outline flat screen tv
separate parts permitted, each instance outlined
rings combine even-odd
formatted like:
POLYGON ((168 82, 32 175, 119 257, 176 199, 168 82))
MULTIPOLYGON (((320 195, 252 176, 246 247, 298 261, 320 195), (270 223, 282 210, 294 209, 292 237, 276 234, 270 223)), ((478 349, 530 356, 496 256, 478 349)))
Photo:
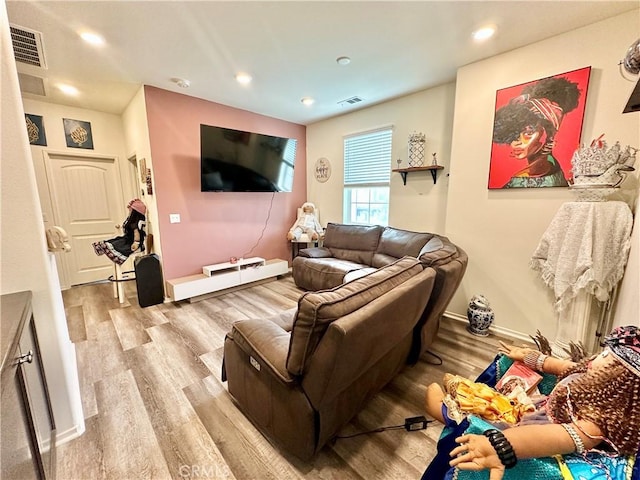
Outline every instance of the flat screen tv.
POLYGON ((201 151, 201 191, 206 192, 292 192, 293 178, 297 140, 201 124, 200 129, 201 151))

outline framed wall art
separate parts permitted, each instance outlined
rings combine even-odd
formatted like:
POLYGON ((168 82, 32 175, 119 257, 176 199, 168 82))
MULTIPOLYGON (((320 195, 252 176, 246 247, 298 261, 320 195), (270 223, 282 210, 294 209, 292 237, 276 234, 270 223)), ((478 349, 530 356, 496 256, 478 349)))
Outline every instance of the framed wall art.
POLYGON ((326 158, 322 157, 317 160, 314 167, 314 174, 315 178, 318 182, 323 183, 327 182, 331 175, 331 166, 330 161, 326 158))
POLYGON ((591 67, 587 67, 498 90, 496 96, 488 189, 554 187, 567 187, 571 180, 571 160, 574 150, 579 147, 591 67))
POLYGON ((45 131, 43 123, 43 117, 38 115, 28 114, 25 113, 25 119, 29 141, 30 145, 47 146, 46 137, 45 131))
POLYGON ((93 140, 90 122, 64 118, 63 120, 66 143, 67 147, 89 149, 93 149, 93 140))

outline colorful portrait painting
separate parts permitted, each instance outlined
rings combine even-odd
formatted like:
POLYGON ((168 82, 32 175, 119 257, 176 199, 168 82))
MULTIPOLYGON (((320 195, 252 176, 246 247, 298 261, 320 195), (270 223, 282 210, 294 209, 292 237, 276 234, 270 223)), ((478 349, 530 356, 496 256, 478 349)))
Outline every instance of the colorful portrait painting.
POLYGON ((589 79, 591 67, 584 68, 499 90, 496 94, 495 111, 488 188, 493 189, 551 187, 567 187, 571 181, 571 159, 580 142, 589 79))

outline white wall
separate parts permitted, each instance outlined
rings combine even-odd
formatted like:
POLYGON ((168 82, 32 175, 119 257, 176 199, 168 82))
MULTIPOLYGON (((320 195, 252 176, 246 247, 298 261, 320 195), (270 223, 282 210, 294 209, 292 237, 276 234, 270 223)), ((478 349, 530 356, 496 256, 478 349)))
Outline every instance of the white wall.
MULTIPOLYGON (((342 137, 346 134, 390 124, 395 125, 393 158, 402 157, 406 166, 406 140, 409 133, 420 130, 428 136, 428 152, 437 151, 440 162, 446 166, 435 187, 427 173, 422 180, 410 175, 407 187, 403 187, 399 174, 392 174, 390 224, 401 228, 442 233, 466 250, 469 256, 469 266, 463 282, 448 308, 448 312, 465 317, 469 299, 476 294, 485 294, 496 312, 496 326, 523 335, 534 334, 537 328, 552 339, 556 326, 550 291, 529 267, 529 261, 542 235, 561 204, 575 199, 568 189, 550 188, 488 191, 487 186, 496 90, 588 66, 592 66, 582 138, 587 143, 604 132, 611 145, 618 139, 625 145, 640 146, 640 113, 620 114, 634 85, 620 77, 618 63, 639 33, 638 11, 634 11, 501 55, 463 67, 458 72, 456 83, 435 88, 311 125, 307 129, 308 155, 308 195, 321 211, 322 223, 342 220, 342 137), (317 183, 313 175, 313 167, 319 157, 327 157, 332 163, 332 176, 326 184, 317 183)), ((636 283, 622 292, 620 302, 635 305, 637 318, 638 265, 630 265, 630 275, 636 283)))
POLYGON ((592 67, 581 141, 588 143, 603 133, 610 144, 619 139, 623 145, 640 146, 640 113, 620 114, 634 85, 621 77, 617 64, 638 35, 638 10, 461 68, 458 72, 452 146, 451 178, 445 231, 467 250, 470 259, 468 271, 449 309, 463 315, 470 296, 480 293, 486 295, 496 313, 495 325, 529 334, 539 329, 553 339, 556 327, 550 292, 529 266, 530 257, 561 203, 575 199, 568 189, 488 190, 487 183, 496 90, 540 78, 588 66, 592 67))
MULTIPOLYGON (((151 169, 153 179, 153 165, 150 148, 149 134, 144 93, 144 85, 138 91, 125 110, 122 116, 125 138, 127 157, 130 158, 135 155, 139 164, 143 158, 147 169, 151 169)), ((139 185, 137 196, 144 202, 147 207, 147 212, 146 216, 147 224, 147 234, 153 234, 153 251, 162 258, 160 234, 158 228, 158 221, 157 206, 154 195, 148 195, 146 183, 141 182, 140 177, 136 181, 139 185)))
POLYGON ((69 339, 60 289, 46 245, 45 232, 26 130, 24 113, 20 96, 17 73, 10 36, 5 4, 3 0, 0 4, 1 91, 0 184, 1 206, 0 225, 0 252, 2 264, 0 275, 0 293, 5 294, 20 291, 29 290, 33 292, 33 310, 59 439, 63 440, 81 434, 84 430, 84 426, 75 358, 75 349, 69 339))
POLYGON ((307 126, 307 190, 309 199, 319 208, 323 226, 328 222, 342 223, 343 156, 343 139, 345 135, 368 130, 387 125, 393 125, 392 152, 393 161, 389 168, 397 168, 396 159, 402 158, 402 167, 407 167, 408 135, 414 132, 423 132, 426 136, 426 162, 430 165, 432 152, 436 152, 439 164, 446 166, 439 174, 435 186, 430 172, 411 173, 405 187, 399 173, 391 173, 391 199, 389 224, 395 227, 418 231, 444 232, 450 156, 450 145, 455 84, 447 84, 341 116, 307 126), (325 183, 317 182, 313 174, 315 163, 322 156, 331 162, 332 171, 330 179, 325 183))

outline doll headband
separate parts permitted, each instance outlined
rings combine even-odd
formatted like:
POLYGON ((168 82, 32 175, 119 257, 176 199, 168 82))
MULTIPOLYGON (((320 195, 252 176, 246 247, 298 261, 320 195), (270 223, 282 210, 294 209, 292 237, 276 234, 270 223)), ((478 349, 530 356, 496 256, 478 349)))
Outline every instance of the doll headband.
POLYGON ((146 213, 146 207, 144 203, 139 199, 135 198, 137 199, 133 199, 128 203, 127 207, 132 209, 138 212, 143 215, 147 214, 146 213))
POLYGON ((631 371, 636 375, 640 376, 640 329, 635 326, 627 326, 623 327, 618 327, 612 331, 610 335, 606 336, 603 344, 608 347, 616 358, 620 361, 631 371))

